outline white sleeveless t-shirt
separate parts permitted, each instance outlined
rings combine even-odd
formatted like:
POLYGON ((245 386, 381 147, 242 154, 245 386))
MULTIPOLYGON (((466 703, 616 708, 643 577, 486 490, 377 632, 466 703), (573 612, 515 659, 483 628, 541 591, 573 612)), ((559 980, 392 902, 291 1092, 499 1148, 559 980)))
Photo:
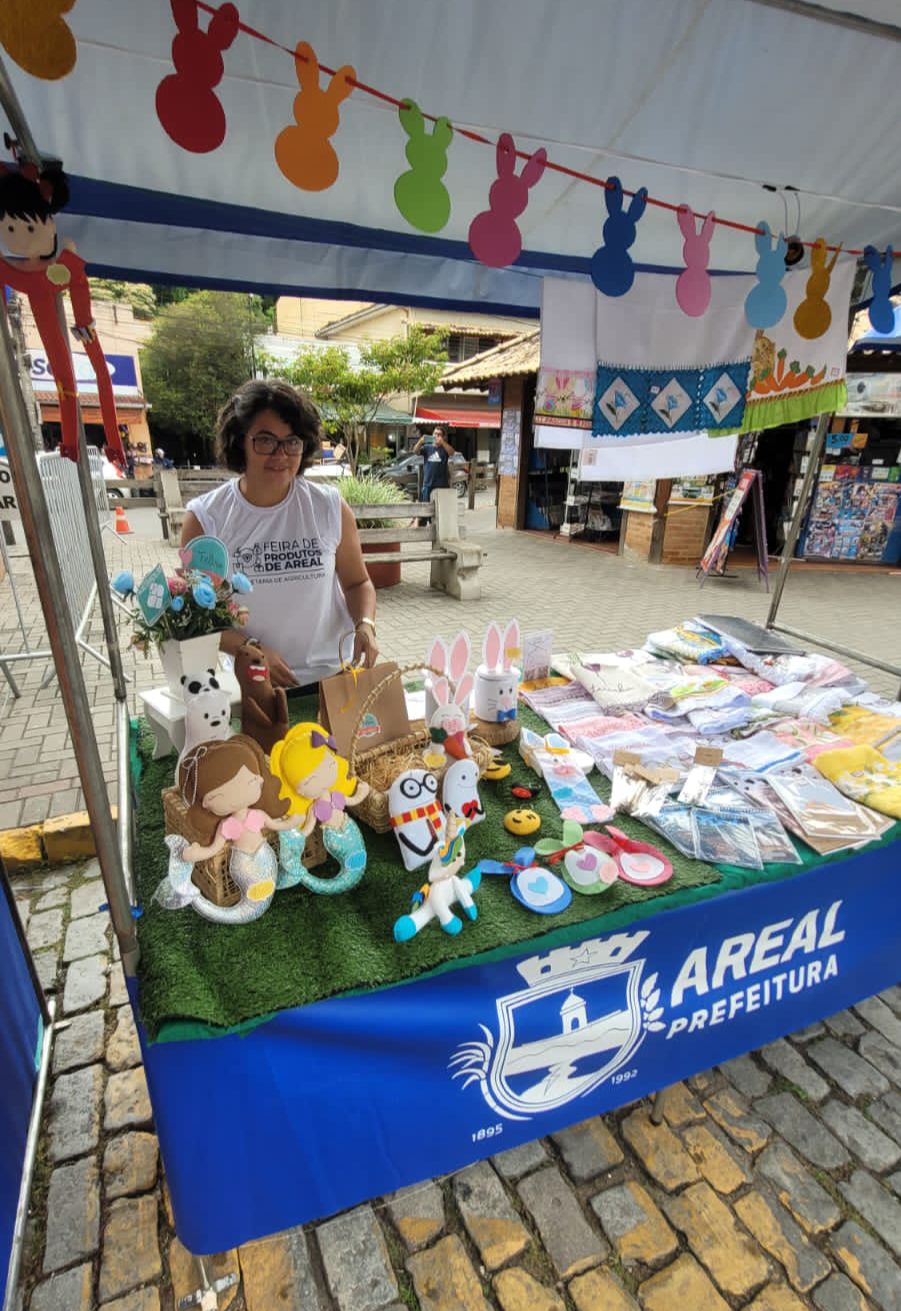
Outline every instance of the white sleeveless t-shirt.
MULTIPOLYGON (((354 628, 335 569, 336 551, 341 538, 341 499, 336 489, 312 482, 300 475, 283 501, 272 507, 253 506, 241 493, 237 478, 189 501, 185 508, 196 516, 205 533, 220 538, 229 550, 234 570, 246 573, 254 590, 240 599, 250 611, 244 632, 277 651, 292 669, 299 685, 314 682, 337 673, 340 667, 339 644, 354 628)), ((350 642, 346 640, 344 654, 349 655, 350 642)))

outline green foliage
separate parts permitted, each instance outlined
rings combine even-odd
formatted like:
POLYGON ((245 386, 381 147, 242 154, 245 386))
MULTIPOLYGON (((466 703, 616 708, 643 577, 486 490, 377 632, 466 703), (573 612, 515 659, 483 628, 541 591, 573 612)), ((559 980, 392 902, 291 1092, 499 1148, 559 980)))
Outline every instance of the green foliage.
POLYGON ((225 579, 215 588, 207 576, 197 571, 187 571, 183 577, 173 576, 167 578, 170 594, 175 601, 153 625, 149 625, 133 598, 133 633, 130 644, 147 656, 152 648, 170 640, 180 641, 216 632, 247 623, 248 611, 229 579, 225 579), (205 598, 204 604, 199 598, 205 598))
MULTIPOLYGON (((397 505, 410 499, 406 489, 398 486, 392 482, 372 474, 357 475, 340 478, 335 484, 343 499, 351 506, 368 505, 397 505)), ((371 527, 388 527, 397 525, 400 521, 392 519, 367 519, 358 520, 358 526, 371 527)))
POLYGON ((136 319, 152 320, 156 314, 157 302, 154 290, 150 285, 133 283, 113 279, 91 278, 89 282, 92 297, 94 301, 109 301, 124 302, 130 304, 136 319))
POLYGON ((306 392, 321 411, 325 430, 343 435, 352 466, 356 468, 360 432, 372 423, 380 405, 390 396, 398 394, 418 395, 432 391, 440 380, 446 363, 445 334, 429 333, 415 324, 407 335, 360 345, 360 365, 354 366, 343 348, 335 345, 301 348, 290 364, 280 363, 261 353, 261 366, 266 374, 279 374, 306 392))
POLYGON ((148 416, 151 431, 177 435, 182 439, 193 438, 203 446, 206 457, 211 459, 211 445, 217 411, 242 383, 253 376, 253 336, 266 326, 258 300, 239 293, 196 292, 160 310, 153 335, 140 351, 145 394, 152 407, 148 416))

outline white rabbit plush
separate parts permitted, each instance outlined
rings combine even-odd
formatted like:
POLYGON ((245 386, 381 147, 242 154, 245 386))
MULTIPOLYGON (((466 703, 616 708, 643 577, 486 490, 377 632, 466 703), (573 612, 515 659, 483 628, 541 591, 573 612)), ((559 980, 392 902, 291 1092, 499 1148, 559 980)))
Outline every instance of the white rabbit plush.
POLYGON ((461 760, 473 755, 467 736, 468 716, 459 703, 460 689, 468 700, 473 682, 472 675, 467 674, 461 679, 455 699, 451 700, 451 690, 447 678, 435 679, 433 691, 436 707, 428 722, 431 743, 426 761, 432 768, 441 767, 449 757, 456 760, 461 760))
POLYGON ((212 740, 223 740, 232 736, 231 721, 231 700, 228 692, 219 685, 215 670, 209 669, 198 673, 184 675, 181 680, 185 711, 185 742, 178 759, 177 768, 185 756, 197 745, 212 740))
POLYGON ((499 626, 493 622, 488 626, 483 645, 483 662, 478 668, 475 675, 474 696, 475 715, 478 719, 491 723, 501 723, 516 719, 518 690, 522 670, 512 662, 520 653, 520 627, 517 620, 510 620, 502 638, 499 626))
MULTIPOLYGON (((429 649, 426 660, 427 665, 437 670, 447 678, 455 689, 455 700, 463 712, 467 723, 469 718, 472 676, 464 686, 464 679, 471 658, 471 641, 467 632, 461 631, 452 640, 449 649, 442 639, 436 638, 429 649)), ((438 706, 433 686, 438 675, 428 674, 425 683, 425 719, 428 724, 438 706)))

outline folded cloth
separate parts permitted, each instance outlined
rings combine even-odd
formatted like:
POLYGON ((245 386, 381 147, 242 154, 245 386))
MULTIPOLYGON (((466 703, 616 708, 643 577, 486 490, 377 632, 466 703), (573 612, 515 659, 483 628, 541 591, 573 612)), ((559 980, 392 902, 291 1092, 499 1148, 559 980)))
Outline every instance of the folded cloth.
POLYGON ((727 649, 719 636, 701 625, 689 621, 674 628, 650 634, 646 641, 646 647, 653 652, 678 659, 693 661, 703 665, 722 659, 727 653, 727 649))
POLYGON ((772 691, 755 695, 752 699, 755 707, 785 715, 808 718, 824 724, 828 722, 830 716, 850 699, 850 694, 841 688, 829 688, 811 687, 801 681, 775 687, 772 691))
POLYGON ((833 659, 816 653, 796 654, 776 654, 754 653, 734 638, 723 637, 729 651, 743 667, 776 687, 798 682, 814 686, 837 686, 846 684, 853 685, 858 681, 849 669, 833 659))
POLYGON ((719 708, 707 708, 689 712, 688 719, 695 730, 703 736, 709 736, 728 732, 746 725, 752 716, 750 698, 747 698, 745 704, 736 704, 719 708))
POLYGON ((863 745, 821 752, 814 761, 815 767, 846 796, 867 806, 901 820, 901 762, 887 760, 882 754, 870 746, 863 745))
POLYGON ((757 733, 750 737, 729 742, 724 745, 724 763, 760 774, 798 759, 802 756, 800 749, 782 741, 771 732, 765 730, 757 733))
POLYGON ((572 655, 570 661, 573 675, 603 710, 635 710, 645 705, 653 694, 654 688, 638 671, 625 667, 604 667, 593 670, 583 663, 578 655, 572 655))

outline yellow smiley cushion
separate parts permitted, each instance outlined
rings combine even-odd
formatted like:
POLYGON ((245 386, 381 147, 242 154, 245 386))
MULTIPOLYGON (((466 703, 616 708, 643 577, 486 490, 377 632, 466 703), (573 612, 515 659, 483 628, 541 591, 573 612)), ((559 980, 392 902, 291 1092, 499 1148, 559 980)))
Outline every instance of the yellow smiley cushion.
POLYGON ((492 762, 485 770, 483 776, 487 781, 498 781, 507 777, 511 772, 511 765, 499 759, 492 762))
POLYGON ((521 808, 510 811, 506 814, 503 821, 505 829, 516 836, 528 836, 538 831, 541 825, 541 819, 533 809, 521 808))

